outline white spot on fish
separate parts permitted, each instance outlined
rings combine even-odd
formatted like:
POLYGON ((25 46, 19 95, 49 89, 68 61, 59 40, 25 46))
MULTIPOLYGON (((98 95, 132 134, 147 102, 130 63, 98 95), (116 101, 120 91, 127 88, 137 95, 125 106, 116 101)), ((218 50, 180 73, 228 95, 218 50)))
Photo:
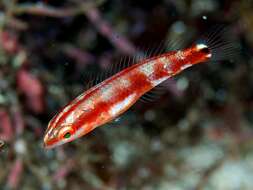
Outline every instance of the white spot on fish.
POLYGON ((129 87, 130 87, 131 83, 131 81, 127 78, 116 79, 113 83, 109 84, 107 84, 107 85, 101 88, 100 93, 104 102, 105 101, 111 100, 111 98, 115 96, 115 93, 117 93, 117 88, 114 87, 119 87, 125 89, 129 87))
POLYGON ((199 50, 209 47, 207 45, 203 44, 197 44, 196 46, 197 50, 199 50))
POLYGON ((119 80, 121 86, 125 88, 127 88, 131 85, 131 81, 130 80, 126 78, 123 78, 119 80))
POLYGON ((117 103, 110 108, 109 112, 112 116, 116 116, 118 114, 133 102, 136 96, 135 92, 134 94, 132 94, 130 95, 120 102, 117 103))
POLYGON ((144 75, 148 77, 152 75, 154 72, 154 67, 156 63, 156 61, 151 61, 149 62, 148 62, 140 66, 139 71, 140 72, 144 74, 144 75))
POLYGON ((73 111, 69 114, 68 115, 66 118, 66 123, 69 124, 73 123, 76 118, 75 116, 76 112, 74 111, 73 111))
POLYGON ((171 62, 167 63, 169 64, 164 64, 163 68, 167 71, 165 72, 168 72, 168 76, 169 75, 173 74, 173 72, 171 68, 171 62))
POLYGON ((100 93, 102 97, 103 101, 107 101, 111 99, 115 93, 115 87, 114 89, 113 85, 109 84, 111 85, 107 85, 103 87, 100 89, 100 93))
POLYGON ((181 66, 181 70, 183 70, 188 68, 193 65, 189 63, 187 64, 185 64, 181 66))
POLYGON ((159 61, 165 64, 169 64, 170 62, 170 60, 166 57, 162 57, 158 60, 161 60, 159 61))
POLYGON ((178 51, 175 55, 177 59, 181 60, 185 59, 185 56, 183 52, 182 51, 178 51))
POLYGON ((165 77, 160 78, 156 80, 151 81, 152 86, 154 87, 158 85, 169 78, 169 76, 165 76, 165 77))

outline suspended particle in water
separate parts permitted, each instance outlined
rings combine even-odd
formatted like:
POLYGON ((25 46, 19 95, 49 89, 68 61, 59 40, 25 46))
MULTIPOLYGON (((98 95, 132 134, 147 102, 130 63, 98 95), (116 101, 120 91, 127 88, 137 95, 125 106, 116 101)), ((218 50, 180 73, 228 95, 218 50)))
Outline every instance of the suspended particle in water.
POLYGON ((202 18, 203 20, 207 20, 207 16, 203 15, 202 18))
POLYGON ((188 88, 189 84, 189 82, 187 78, 183 77, 182 78, 178 80, 176 84, 178 89, 181 90, 186 90, 188 88))
POLYGON ((178 34, 183 34, 185 32, 186 28, 185 24, 183 23, 185 22, 180 21, 176 21, 178 22, 175 22, 172 26, 173 33, 174 32, 178 34))

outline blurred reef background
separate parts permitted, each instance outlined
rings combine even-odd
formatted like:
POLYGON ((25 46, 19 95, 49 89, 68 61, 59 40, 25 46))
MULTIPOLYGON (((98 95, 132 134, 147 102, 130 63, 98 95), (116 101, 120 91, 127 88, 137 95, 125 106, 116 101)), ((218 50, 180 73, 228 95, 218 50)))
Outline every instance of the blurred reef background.
POLYGON ((56 190, 60 189, 83 190, 218 190, 253 190, 253 57, 253 0, 247 0, 76 0, 0 0, 0 7, 0 189, 7 190, 56 190), (143 52, 148 51, 160 43, 166 48, 167 42, 181 42, 173 44, 186 47, 211 27, 218 24, 229 25, 235 34, 235 42, 241 46, 241 52, 234 59, 216 63, 206 63, 192 67, 166 83, 166 92, 158 100, 148 103, 139 102, 114 123, 98 128, 84 137, 73 142, 48 151, 43 149, 43 136, 49 121, 61 108, 85 89, 87 73, 100 73, 110 65, 118 62, 123 56, 134 57, 141 47, 143 52))

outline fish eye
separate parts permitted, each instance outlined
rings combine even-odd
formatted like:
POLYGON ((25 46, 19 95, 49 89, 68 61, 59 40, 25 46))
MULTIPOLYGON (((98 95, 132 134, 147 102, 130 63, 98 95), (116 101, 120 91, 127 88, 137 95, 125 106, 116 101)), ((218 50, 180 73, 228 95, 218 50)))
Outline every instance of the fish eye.
POLYGON ((68 132, 66 133, 65 133, 63 137, 66 139, 70 138, 71 134, 72 133, 68 132))
POLYGON ((72 128, 68 126, 64 126, 66 127, 62 127, 59 131, 59 138, 64 139, 69 139, 72 135, 74 132, 72 128))

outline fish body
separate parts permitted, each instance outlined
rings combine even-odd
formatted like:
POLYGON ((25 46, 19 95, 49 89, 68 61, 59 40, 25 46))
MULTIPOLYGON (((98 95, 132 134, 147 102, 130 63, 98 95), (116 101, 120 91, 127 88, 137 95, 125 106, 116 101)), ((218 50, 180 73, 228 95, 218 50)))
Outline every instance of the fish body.
POLYGON ((193 65, 207 61, 211 58, 211 52, 205 44, 197 44, 186 49, 178 51, 174 51, 151 58, 145 59, 123 70, 86 91, 80 95, 62 109, 50 122, 44 138, 44 144, 45 148, 51 148, 71 141, 88 133, 97 127, 102 125, 114 119, 127 110, 144 94, 153 88, 174 75, 193 65))

